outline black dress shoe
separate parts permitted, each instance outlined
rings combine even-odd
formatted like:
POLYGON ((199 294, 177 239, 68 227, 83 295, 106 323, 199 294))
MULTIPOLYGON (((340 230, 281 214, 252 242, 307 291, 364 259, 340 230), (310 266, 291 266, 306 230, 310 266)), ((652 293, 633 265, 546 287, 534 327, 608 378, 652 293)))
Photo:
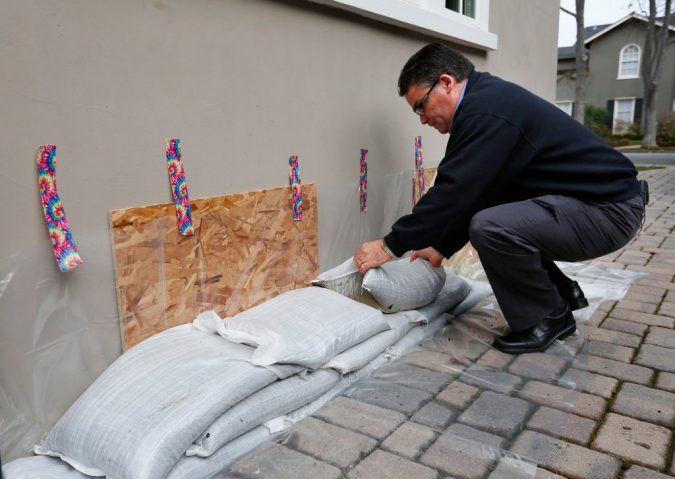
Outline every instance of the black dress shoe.
POLYGON ((578 310, 587 307, 589 303, 579 285, 575 280, 565 285, 559 286, 557 287, 562 297, 568 304, 572 311, 578 310))
POLYGON ((496 349, 508 354, 516 354, 538 352, 545 350, 557 339, 562 339, 572 334, 576 329, 576 324, 571 311, 568 307, 562 315, 548 316, 538 324, 523 331, 511 332, 504 336, 496 338, 493 345, 496 349))

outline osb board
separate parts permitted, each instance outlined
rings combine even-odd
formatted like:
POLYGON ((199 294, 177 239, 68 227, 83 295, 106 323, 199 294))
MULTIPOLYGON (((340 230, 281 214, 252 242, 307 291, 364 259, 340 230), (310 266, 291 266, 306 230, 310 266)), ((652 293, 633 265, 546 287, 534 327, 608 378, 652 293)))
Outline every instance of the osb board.
POLYGON ((304 220, 293 221, 290 188, 279 188, 190 201, 195 235, 182 237, 177 230, 175 208, 173 203, 111 211, 111 227, 113 242, 119 314, 125 350, 152 335, 178 325, 190 322, 202 311, 213 309, 221 316, 231 316, 286 291, 301 287, 318 275, 318 220, 315 184, 305 184, 304 188, 304 220))
MULTIPOLYGON (((425 193, 434 183, 436 178, 437 172, 436 166, 431 168, 424 168, 425 184, 425 193)), ((418 175, 417 170, 413 171, 412 186, 412 190, 413 204, 415 204, 419 201, 420 195, 419 186, 416 180, 418 175)))

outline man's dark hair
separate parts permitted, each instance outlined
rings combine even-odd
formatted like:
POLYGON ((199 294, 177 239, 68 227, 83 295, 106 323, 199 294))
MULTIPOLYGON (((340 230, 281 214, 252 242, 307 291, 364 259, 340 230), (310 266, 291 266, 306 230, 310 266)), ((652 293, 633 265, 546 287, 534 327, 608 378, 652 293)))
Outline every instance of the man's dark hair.
POLYGON ((472 62, 455 50, 445 45, 438 43, 433 43, 427 45, 410 57, 401 71, 398 82, 399 95, 404 96, 411 85, 424 84, 430 86, 443 74, 448 74, 452 76, 459 82, 464 81, 474 68, 472 62))

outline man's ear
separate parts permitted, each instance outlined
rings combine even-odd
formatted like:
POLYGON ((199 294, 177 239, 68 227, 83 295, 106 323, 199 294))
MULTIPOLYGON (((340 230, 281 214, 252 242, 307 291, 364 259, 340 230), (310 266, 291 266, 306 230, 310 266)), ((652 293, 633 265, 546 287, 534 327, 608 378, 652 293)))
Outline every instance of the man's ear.
POLYGON ((456 85, 457 81, 452 75, 445 73, 439 77, 439 82, 442 86, 446 92, 451 92, 455 85, 456 85))

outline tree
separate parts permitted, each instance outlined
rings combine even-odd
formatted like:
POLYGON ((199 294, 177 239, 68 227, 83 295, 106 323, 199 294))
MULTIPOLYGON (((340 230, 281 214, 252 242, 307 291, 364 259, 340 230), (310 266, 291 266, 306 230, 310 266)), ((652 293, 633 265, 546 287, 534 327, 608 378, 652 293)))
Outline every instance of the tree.
POLYGON ((560 9, 564 12, 574 17, 576 21, 576 45, 575 56, 576 74, 575 85, 574 118, 584 125, 585 105, 586 74, 588 55, 587 57, 584 41, 584 14, 585 0, 576 0, 576 13, 569 11, 561 6, 560 9))
POLYGON ((670 20, 672 15, 671 0, 665 0, 664 13, 661 24, 657 26, 657 0, 649 0, 649 17, 641 68, 641 73, 644 89, 643 112, 644 126, 642 146, 646 148, 656 147, 657 123, 656 101, 663 67, 663 59, 668 45, 670 20))

